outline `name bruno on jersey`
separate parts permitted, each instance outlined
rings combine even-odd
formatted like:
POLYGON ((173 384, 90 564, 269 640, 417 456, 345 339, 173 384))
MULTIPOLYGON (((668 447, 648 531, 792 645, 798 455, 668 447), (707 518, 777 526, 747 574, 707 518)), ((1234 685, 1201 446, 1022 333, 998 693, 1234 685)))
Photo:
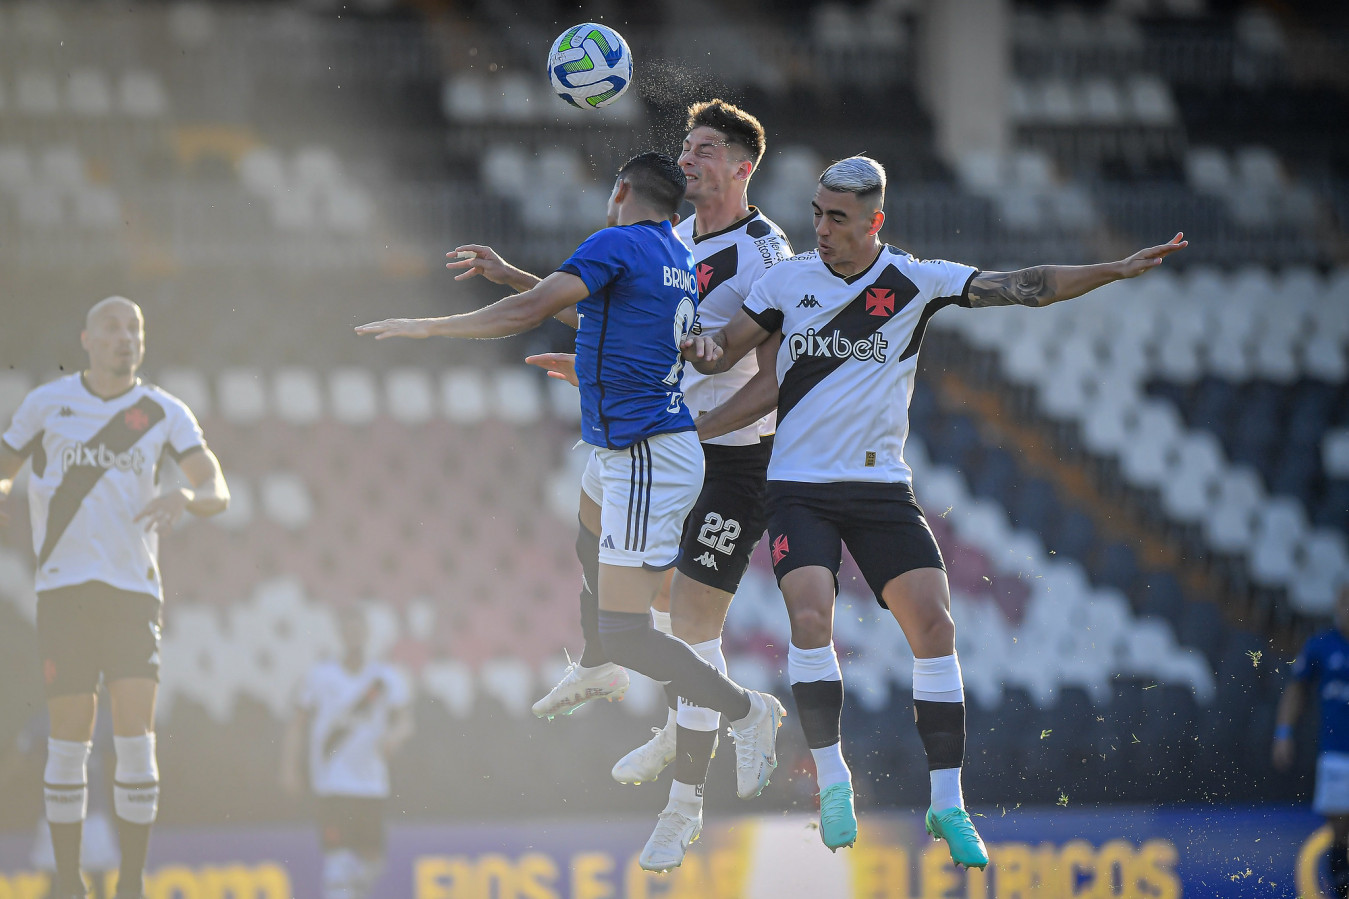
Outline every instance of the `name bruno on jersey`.
POLYGON ((695 289, 695 284, 692 271, 673 268, 669 266, 664 266, 663 285, 676 288, 696 297, 698 295, 695 289))

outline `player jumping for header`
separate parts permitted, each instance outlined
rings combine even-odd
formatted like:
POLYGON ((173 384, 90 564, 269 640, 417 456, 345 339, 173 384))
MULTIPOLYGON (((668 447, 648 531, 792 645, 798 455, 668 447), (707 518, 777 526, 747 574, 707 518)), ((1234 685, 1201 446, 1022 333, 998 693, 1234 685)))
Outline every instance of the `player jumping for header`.
MULTIPOLYGON (((1039 266, 1006 273, 986 272, 946 261, 921 261, 880 241, 885 185, 884 168, 867 157, 854 157, 832 164, 821 176, 812 205, 819 249, 775 265, 757 283, 741 310, 722 331, 686 340, 686 356, 701 372, 722 372, 778 331, 784 335, 775 361, 779 387, 777 433, 769 467, 769 536, 773 565, 789 611, 792 639, 788 664, 807 745, 836 753, 839 770, 846 772, 841 753, 842 683, 832 644, 833 615, 842 543, 846 543, 880 604, 892 613, 912 647, 915 718, 930 767, 931 805, 925 820, 930 835, 946 841, 956 864, 984 868, 988 855, 966 812, 960 786, 965 744, 965 708, 944 561, 911 488, 911 473, 903 457, 918 350, 929 317, 945 306, 1041 306, 1076 297, 1110 282, 1143 274, 1186 245, 1181 236, 1115 263, 1081 266, 1039 266)), ((834 834, 856 832, 850 782, 821 801, 821 830, 827 845, 834 834)))
POLYGON ((650 152, 633 158, 621 169, 609 202, 608 227, 589 237, 557 271, 523 292, 471 313, 431 319, 393 319, 358 327, 357 332, 382 338, 436 336, 494 338, 522 332, 576 306, 578 376, 580 380, 583 439, 593 447, 583 479, 579 518, 586 529, 599 535, 597 629, 605 655, 612 662, 673 685, 677 693, 696 704, 726 714, 737 734, 737 792, 746 799, 761 792, 776 764, 776 732, 785 711, 775 697, 739 687, 680 640, 654 630, 649 609, 667 570, 677 562, 683 523, 703 483, 703 455, 679 386, 683 362, 679 346, 693 327, 698 298, 691 254, 672 229, 685 191, 685 176, 671 158, 650 152))

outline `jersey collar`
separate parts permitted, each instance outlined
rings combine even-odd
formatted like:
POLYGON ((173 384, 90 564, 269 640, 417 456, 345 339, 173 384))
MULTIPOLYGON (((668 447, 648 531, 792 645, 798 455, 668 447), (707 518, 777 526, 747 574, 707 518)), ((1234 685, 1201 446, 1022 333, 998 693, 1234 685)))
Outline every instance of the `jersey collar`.
POLYGON ((858 281, 871 272, 886 254, 886 251, 892 249, 888 244, 881 244, 880 249, 876 257, 868 267, 851 276, 843 276, 834 271, 828 264, 820 260, 824 268, 832 275, 850 285, 858 281))
MULTIPOLYGON (((717 231, 701 234, 694 233, 692 238, 695 244, 707 239, 725 234, 743 227, 760 214, 756 206, 750 205, 748 214, 724 228, 717 231)), ((694 224, 694 229, 696 233, 697 222, 695 213, 694 224)))
POLYGON ((78 375, 81 386, 93 397, 103 402, 111 402, 124 396, 132 391, 141 385, 141 381, 138 376, 127 389, 109 397, 103 397, 94 392, 87 381, 83 369, 78 375))

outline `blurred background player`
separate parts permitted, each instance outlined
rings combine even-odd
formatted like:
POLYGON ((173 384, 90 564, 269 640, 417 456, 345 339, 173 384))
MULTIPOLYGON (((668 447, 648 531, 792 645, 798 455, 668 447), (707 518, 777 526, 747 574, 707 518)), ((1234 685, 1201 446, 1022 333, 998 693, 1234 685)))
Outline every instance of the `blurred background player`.
POLYGON ((992 273, 945 261, 921 261, 880 241, 886 177, 881 165, 868 157, 853 157, 834 163, 821 175, 812 205, 819 249, 772 268, 755 286, 742 309, 724 330, 691 338, 688 355, 701 372, 720 372, 779 331, 784 335, 777 359, 779 427, 769 468, 769 535, 774 567, 792 622, 788 666, 801 723, 821 776, 835 772, 841 780, 821 790, 821 838, 830 849, 853 844, 857 836, 851 777, 841 751, 842 682, 832 634, 842 543, 846 543, 877 599, 898 621, 915 655, 913 678, 914 711, 931 773, 931 804, 925 821, 930 835, 946 841, 956 864, 984 868, 989 857, 965 810, 959 781, 965 745, 965 708, 944 560, 911 487, 911 472, 903 457, 918 352, 929 317, 945 306, 1047 305, 1149 270, 1184 245, 1179 234, 1170 244, 1142 251, 1121 262, 1088 266, 1039 266, 1008 273, 992 273))
POLYGON ((223 511, 230 500, 224 477, 190 409, 178 399, 136 377, 144 356, 144 320, 140 307, 124 297, 108 297, 89 309, 80 341, 89 358, 89 368, 38 387, 26 396, 0 441, 0 498, 7 494, 25 459, 33 460, 28 489, 36 567, 38 641, 51 724, 44 793, 61 899, 86 895, 79 869, 82 822, 87 814, 87 765, 96 718, 96 689, 102 676, 110 696, 116 758, 114 801, 121 853, 117 899, 140 898, 149 831, 158 811, 159 790, 154 727, 163 589, 157 564, 159 536, 171 530, 184 512, 206 517, 223 511), (165 456, 176 460, 191 487, 158 492, 160 465, 165 456))
MULTIPOLYGON (((654 627, 688 642, 697 653, 724 673, 727 667, 720 640, 729 606, 766 524, 766 475, 775 420, 771 410, 778 392, 772 370, 776 343, 770 339, 724 374, 706 376, 687 366, 681 384, 686 404, 695 417, 706 462, 702 492, 685 522, 679 561, 653 609, 654 627), (718 416, 702 419, 743 387, 755 398, 747 422, 727 424, 718 416)), ((699 296, 697 328, 719 330, 739 309, 753 284, 769 267, 792 254, 788 240, 777 225, 748 203, 747 188, 767 149, 763 127, 754 116, 718 98, 689 106, 679 164, 686 178, 686 196, 695 214, 677 225, 676 233, 693 251, 699 296)), ((668 718, 651 740, 621 758, 611 771, 615 781, 635 784, 654 780, 672 760, 677 763, 669 802, 640 860, 644 867, 665 870, 681 863, 687 844, 683 839, 701 817, 702 793, 720 725, 718 713, 682 701, 667 684, 668 718)), ((591 699, 603 697, 616 679, 600 651, 595 635, 588 629, 584 653, 534 709, 537 715, 567 714, 591 699)), ((547 354, 526 360, 571 376, 568 354, 547 354)), ((582 529, 577 552, 598 553, 598 536, 582 529)), ((583 583, 583 623, 592 618, 585 610, 596 602, 583 583)))
POLYGON ((319 662, 304 678, 282 746, 281 786, 292 798, 301 795, 301 767, 307 765, 309 788, 317 799, 317 818, 323 855, 323 887, 325 899, 362 899, 369 895, 383 868, 385 849, 385 807, 391 792, 389 762, 414 732, 410 690, 404 677, 393 665, 368 657, 369 628, 363 611, 351 605, 340 612, 341 658, 319 662))
MULTIPOLYGON (((395 319, 358 327, 356 333, 388 337, 501 337, 527 330, 574 306, 577 313, 577 371, 581 392, 583 440, 594 446, 583 478, 580 511, 581 532, 600 535, 597 570, 586 582, 599 584, 595 626, 606 659, 662 682, 672 683, 678 695, 728 716, 737 734, 737 791, 744 799, 760 794, 776 764, 776 730, 785 711, 774 697, 741 688, 684 643, 653 629, 649 611, 667 570, 676 564, 684 521, 703 482, 703 455, 679 387, 682 362, 679 345, 693 328, 697 302, 692 255, 672 230, 685 192, 685 175, 670 157, 646 152, 622 167, 607 206, 608 227, 589 237, 557 271, 522 292, 476 312, 436 319, 395 319)), ((695 821, 684 839, 691 843, 701 828, 695 821)))
POLYGON ((1313 686, 1318 694, 1320 723, 1313 809, 1328 820, 1332 834, 1329 861, 1332 886, 1338 899, 1349 899, 1349 584, 1343 584, 1338 593, 1333 626, 1314 634, 1306 643, 1293 664, 1291 678, 1278 707, 1274 734, 1273 763, 1281 771, 1292 767, 1295 755, 1294 729, 1304 710, 1313 686))

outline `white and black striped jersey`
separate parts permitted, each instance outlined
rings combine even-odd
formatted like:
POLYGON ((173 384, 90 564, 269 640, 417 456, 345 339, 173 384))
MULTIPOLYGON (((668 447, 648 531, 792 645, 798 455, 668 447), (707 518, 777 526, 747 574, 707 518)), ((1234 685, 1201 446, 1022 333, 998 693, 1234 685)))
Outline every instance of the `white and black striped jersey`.
POLYGON ((769 480, 818 483, 841 482, 911 483, 911 472, 903 456, 920 342, 931 315, 948 304, 969 306, 968 287, 977 269, 944 260, 923 261, 886 244, 871 267, 847 279, 836 274, 812 251, 792 258, 772 268, 754 286, 743 308, 765 330, 784 332, 776 368, 779 385, 778 427, 768 472, 769 480))
MULTIPOLYGON (((741 307, 754 284, 770 267, 792 255, 790 244, 782 230, 752 205, 749 214, 723 230, 695 236, 696 215, 678 224, 675 232, 693 251, 700 300, 695 328, 706 334, 722 329, 741 307)), ((685 404, 694 417, 712 410, 731 397, 758 372, 757 358, 752 352, 726 372, 710 376, 700 374, 691 366, 685 366, 682 384, 685 404)), ((705 442, 723 445, 750 445, 758 443, 761 437, 774 432, 775 416, 771 412, 758 422, 705 442)))
POLYGON ((183 402, 154 386, 138 381, 129 391, 105 400, 88 389, 82 374, 72 374, 40 386, 26 396, 1 439, 12 450, 32 461, 28 492, 34 549, 37 558, 36 591, 43 591, 97 580, 123 590, 163 596, 157 559, 159 533, 133 520, 157 494, 158 469, 165 455, 177 459, 206 447, 201 430, 190 409, 183 402))
POLYGON ((382 743, 390 732, 395 714, 409 706, 411 700, 410 689, 404 676, 392 665, 370 661, 357 671, 349 670, 336 660, 320 662, 310 671, 301 685, 297 705, 309 714, 308 754, 311 789, 318 796, 388 797, 390 790, 389 768, 382 743))

